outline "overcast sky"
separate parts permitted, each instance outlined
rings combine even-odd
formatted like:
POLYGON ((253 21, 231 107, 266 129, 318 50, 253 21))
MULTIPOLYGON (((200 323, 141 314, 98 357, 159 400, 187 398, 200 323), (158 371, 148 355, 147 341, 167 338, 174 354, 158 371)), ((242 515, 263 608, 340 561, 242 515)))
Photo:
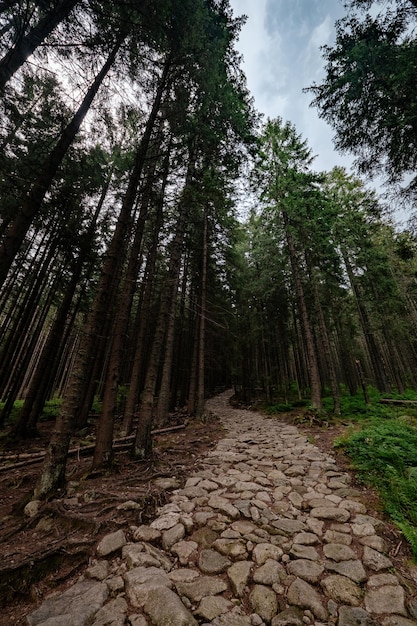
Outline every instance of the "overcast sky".
POLYGON ((314 169, 330 171, 335 165, 343 165, 349 169, 353 158, 335 152, 332 142, 333 131, 326 123, 319 119, 315 108, 308 107, 313 97, 311 93, 305 94, 302 89, 320 81, 324 74, 324 64, 319 46, 333 43, 335 35, 334 22, 345 14, 341 0, 230 0, 235 16, 247 15, 248 19, 242 30, 238 48, 244 58, 243 68, 247 77, 248 87, 254 98, 256 109, 272 119, 279 116, 292 122, 317 156, 314 165, 314 169))

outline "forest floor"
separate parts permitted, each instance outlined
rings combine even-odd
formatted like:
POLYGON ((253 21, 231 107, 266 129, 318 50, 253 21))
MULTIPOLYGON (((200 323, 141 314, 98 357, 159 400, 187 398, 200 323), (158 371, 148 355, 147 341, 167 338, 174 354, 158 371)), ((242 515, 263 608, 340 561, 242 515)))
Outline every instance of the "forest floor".
MULTIPOLYGON (((101 537, 115 530, 149 522, 154 518, 157 507, 167 503, 170 490, 176 486, 180 487, 197 468, 205 452, 213 448, 223 433, 218 421, 210 417, 206 422, 188 420, 185 429, 155 436, 153 462, 133 462, 126 451, 116 453, 113 471, 90 476, 91 457, 83 456, 70 459, 67 473, 69 481, 67 490, 57 498, 43 505, 36 515, 27 518, 23 510, 31 495, 42 463, 4 470, 0 464, 0 626, 24 624, 24 616, 34 609, 41 599, 53 590, 60 591, 72 584, 89 562, 101 537), (129 501, 137 503, 137 508, 124 508, 124 504, 129 501)), ((338 464, 344 471, 349 471, 356 485, 355 475, 349 468, 348 459, 332 447, 334 440, 344 432, 348 425, 339 421, 321 426, 303 419, 301 409, 272 418, 297 426, 320 450, 336 456, 338 464)), ((52 423, 41 424, 41 437, 35 441, 10 444, 0 443, 0 454, 15 454, 41 451, 47 445, 52 423)), ((385 537, 397 559, 410 559, 410 550, 395 527, 388 524, 390 537, 385 537)), ((381 516, 381 506, 377 495, 371 490, 358 486, 366 495, 368 509, 377 511, 381 516)), ((170 424, 180 424, 185 416, 173 413, 170 424)))

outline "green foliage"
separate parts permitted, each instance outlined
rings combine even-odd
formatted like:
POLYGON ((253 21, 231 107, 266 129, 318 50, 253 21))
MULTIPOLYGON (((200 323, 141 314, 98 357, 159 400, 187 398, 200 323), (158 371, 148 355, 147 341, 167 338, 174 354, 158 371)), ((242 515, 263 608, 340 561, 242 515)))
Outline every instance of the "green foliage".
POLYGON ((417 501, 415 495, 417 491, 417 421, 409 416, 404 416, 394 419, 378 418, 374 416, 361 431, 351 432, 344 437, 336 440, 335 446, 342 447, 352 460, 352 466, 359 471, 359 476, 362 481, 376 488, 382 497, 385 511, 400 528, 411 545, 415 558, 417 558, 417 501))

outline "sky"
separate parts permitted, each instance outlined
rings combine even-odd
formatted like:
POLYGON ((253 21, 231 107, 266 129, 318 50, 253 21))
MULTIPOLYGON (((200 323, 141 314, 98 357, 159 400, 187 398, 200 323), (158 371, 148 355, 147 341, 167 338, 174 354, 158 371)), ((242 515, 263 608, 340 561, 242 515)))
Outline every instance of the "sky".
POLYGON ((301 91, 315 82, 320 82, 324 75, 324 63, 320 46, 333 43, 335 36, 335 21, 346 14, 341 0, 229 0, 235 16, 247 15, 248 19, 242 30, 237 48, 244 58, 243 69, 247 77, 248 88, 255 100, 256 109, 271 118, 280 117, 293 123, 298 134, 307 140, 309 146, 317 157, 313 166, 316 171, 329 171, 337 164, 350 170, 353 157, 335 152, 332 141, 333 132, 330 126, 318 117, 317 110, 309 106, 314 94, 301 91))

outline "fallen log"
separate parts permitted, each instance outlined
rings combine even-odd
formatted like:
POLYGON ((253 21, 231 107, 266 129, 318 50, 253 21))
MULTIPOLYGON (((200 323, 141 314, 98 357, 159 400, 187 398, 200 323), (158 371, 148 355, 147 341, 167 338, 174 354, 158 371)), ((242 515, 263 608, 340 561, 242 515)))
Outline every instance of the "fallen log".
MULTIPOLYGON (((12 469, 16 469, 28 465, 32 465, 41 461, 45 458, 46 451, 29 454, 0 456, 0 462, 7 464, 0 466, 0 472, 12 469), (7 461, 17 461, 8 465, 7 461)), ((129 448, 135 437, 135 435, 132 435, 115 440, 113 444, 113 450, 119 450, 129 448)), ((95 448, 95 444, 84 446, 79 446, 76 448, 71 448, 68 452, 68 456, 78 456, 86 454, 91 454, 95 448)), ((150 434, 155 435, 178 431, 186 428, 186 424, 181 424, 179 425, 153 430, 150 434)))

